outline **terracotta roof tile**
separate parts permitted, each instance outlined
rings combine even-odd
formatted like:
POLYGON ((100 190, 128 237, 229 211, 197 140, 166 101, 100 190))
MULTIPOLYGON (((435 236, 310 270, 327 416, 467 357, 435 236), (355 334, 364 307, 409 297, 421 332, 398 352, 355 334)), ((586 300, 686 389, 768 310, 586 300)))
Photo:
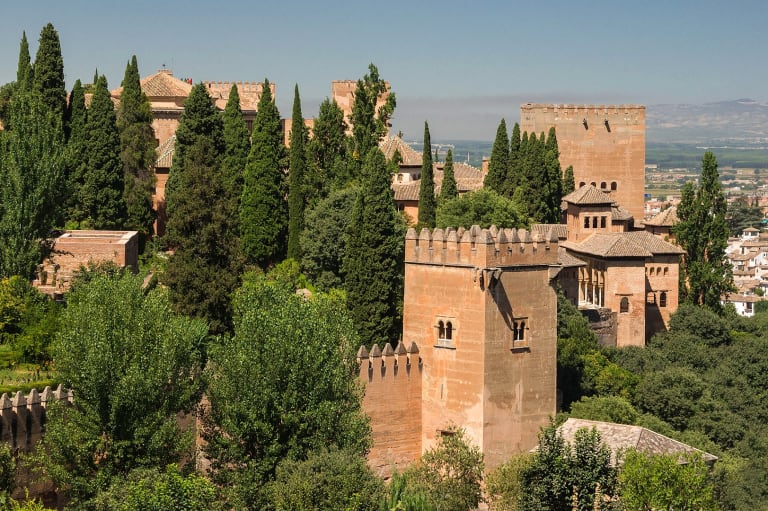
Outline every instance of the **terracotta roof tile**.
POLYGON ((403 159, 403 163, 409 165, 421 165, 422 161, 422 154, 415 150, 399 137, 397 136, 385 137, 379 144, 379 147, 382 151, 388 160, 392 158, 396 150, 399 151, 403 159))
MULTIPOLYGON (((174 77, 168 70, 162 70, 141 80, 141 86, 142 90, 149 98, 166 97, 187 97, 191 91, 192 85, 184 81, 174 77)), ((110 91, 113 97, 119 97, 122 92, 122 87, 110 91)))
POLYGON ((173 157, 175 150, 176 135, 175 134, 156 148, 157 159, 155 163, 155 168, 171 168, 173 157))
POLYGON ((567 224, 533 224, 531 227, 531 232, 540 234, 545 237, 552 231, 556 235, 559 240, 563 240, 567 238, 567 224))
POLYGON ((593 185, 586 185, 565 196, 562 200, 569 203, 581 205, 613 204, 613 199, 608 195, 601 191, 593 185))
POLYGON ((392 188, 394 192, 394 199, 397 201, 418 201, 419 199, 420 181, 403 184, 393 184, 392 188))
POLYGON ((660 238, 646 231, 631 231, 623 233, 616 233, 628 238, 637 244, 642 246, 653 253, 654 255, 663 254, 676 254, 681 255, 685 253, 683 249, 676 245, 663 240, 660 238))
POLYGON ((558 247, 558 264, 564 267, 577 267, 586 266, 587 263, 568 253, 566 249, 562 247, 558 247))
POLYGON ((597 256, 607 258, 623 258, 630 257, 634 258, 641 257, 652 257, 653 253, 641 245, 639 245, 623 235, 624 233, 595 233, 579 243, 567 241, 562 243, 563 246, 574 252, 597 256))
POLYGON ((674 225, 679 222, 676 212, 676 207, 671 207, 663 211, 662 211, 650 219, 645 221, 644 224, 646 225, 662 227, 670 227, 674 225))
POLYGON ((625 221, 633 219, 633 215, 628 211, 614 204, 611 211, 612 215, 612 221, 625 221))

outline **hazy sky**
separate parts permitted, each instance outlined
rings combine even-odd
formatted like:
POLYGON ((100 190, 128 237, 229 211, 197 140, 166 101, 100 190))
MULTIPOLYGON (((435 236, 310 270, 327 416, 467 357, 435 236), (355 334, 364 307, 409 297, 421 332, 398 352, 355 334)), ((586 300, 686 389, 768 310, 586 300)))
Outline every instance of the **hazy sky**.
POLYGON ((372 61, 397 94, 398 104, 392 124, 410 139, 421 139, 424 119, 429 121, 433 140, 453 138, 491 140, 502 116, 510 123, 519 119, 519 105, 524 102, 615 104, 699 103, 742 98, 768 100, 768 3, 763 0, 646 0, 402 1, 327 1, 132 0, 28 0, 3 3, 0 13, 0 84, 15 79, 21 33, 26 30, 33 58, 41 26, 51 21, 60 34, 68 89, 77 78, 90 83, 96 68, 108 78, 110 88, 118 86, 131 55, 136 53, 142 77, 149 75, 165 64, 178 77, 220 81, 259 81, 267 77, 277 85, 277 103, 283 117, 290 116, 294 84, 299 84, 305 117, 315 116, 319 102, 329 94, 332 79, 360 79, 372 61))

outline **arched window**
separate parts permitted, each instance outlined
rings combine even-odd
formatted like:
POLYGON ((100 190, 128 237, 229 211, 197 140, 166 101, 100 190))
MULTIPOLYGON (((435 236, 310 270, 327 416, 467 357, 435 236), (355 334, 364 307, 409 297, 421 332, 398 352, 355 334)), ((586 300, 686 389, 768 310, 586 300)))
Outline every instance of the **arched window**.
POLYGON ((659 306, 662 307, 666 307, 667 305, 667 293, 664 291, 660 293, 659 300, 659 306))
POLYGON ((620 302, 620 313, 625 313, 629 312, 629 301, 627 297, 623 297, 620 302))
POLYGON ((441 320, 439 321, 438 322, 438 340, 444 340, 446 335, 446 331, 444 322, 441 320))
POLYGON ((452 322, 448 321, 446 325, 445 332, 445 339, 449 341, 452 340, 453 327, 452 322))
POLYGON ((655 293, 652 291, 648 291, 647 294, 646 299, 646 303, 652 305, 656 303, 655 293))
POLYGON ((657 267, 657 276, 661 276, 662 272, 661 267, 657 267))
POLYGON ((592 182, 590 183, 591 185, 596 187, 596 182, 592 182))
POLYGON ((589 228, 590 224, 590 218, 589 216, 585 216, 584 219, 584 228, 589 228))
POLYGON ((602 190, 606 189, 606 182, 601 182, 600 187, 601 191, 602 190))
POLYGON ((656 268, 652 267, 650 269, 650 275, 651 277, 654 276, 655 269, 656 268))
POLYGON ((600 224, 601 228, 605 228, 606 226, 606 218, 605 216, 601 216, 600 224))
POLYGON ((519 329, 518 340, 522 341, 525 340, 525 327, 526 329, 525 321, 521 321, 520 324, 519 329))
POLYGON ((611 182, 610 188, 612 191, 616 191, 617 189, 617 183, 615 182, 611 182))
POLYGON ((584 182, 580 182, 579 184, 579 188, 583 187, 583 185, 584 187, 586 183, 584 182))
POLYGON ((593 228, 597 228, 598 224, 598 217, 596 216, 595 215, 592 219, 592 226, 593 228))
POLYGON ((665 277, 668 276, 668 272, 669 268, 668 267, 664 267, 663 270, 663 274, 665 277))

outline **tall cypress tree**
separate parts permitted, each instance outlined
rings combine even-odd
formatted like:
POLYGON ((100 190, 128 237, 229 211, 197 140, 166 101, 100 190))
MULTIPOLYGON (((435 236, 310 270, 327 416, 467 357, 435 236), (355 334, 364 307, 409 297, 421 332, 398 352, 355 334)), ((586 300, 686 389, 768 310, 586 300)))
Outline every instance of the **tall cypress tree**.
POLYGON ((510 148, 507 173, 504 188, 506 196, 510 198, 514 196, 515 191, 522 181, 522 161, 523 157, 521 153, 521 135, 519 123, 515 123, 510 140, 510 148))
POLYGON ((444 167, 442 185, 439 199, 442 202, 458 197, 458 191, 454 173, 452 150, 449 148, 447 153, 444 167))
POLYGON ((80 219, 85 217, 85 212, 80 208, 78 199, 81 185, 84 181, 84 176, 87 165, 86 136, 87 110, 85 106, 85 94, 80 79, 76 80, 70 95, 67 111, 67 122, 68 132, 66 164, 64 179, 65 198, 63 216, 66 221, 76 222, 80 219))
MULTIPOLYGON (((231 205, 234 217, 238 216, 240 198, 242 193, 243 176, 250 147, 250 135, 243 116, 237 84, 233 84, 230 91, 228 100, 222 117, 223 123, 224 151, 222 163, 222 171, 228 196, 232 198, 231 205)), ((239 227, 239 220, 236 221, 239 227)))
POLYGON ((366 345, 378 344, 382 345, 387 342, 395 343, 400 335, 400 323, 397 304, 402 300, 404 241, 404 225, 395 205, 386 159, 379 149, 369 151, 362 169, 361 188, 352 216, 348 233, 344 267, 347 303, 362 339, 366 345))
POLYGON ((502 195, 505 184, 509 159, 509 140, 505 120, 502 119, 497 129, 496 137, 492 148, 491 157, 489 164, 489 170, 484 180, 484 187, 489 188, 502 195))
POLYGON ((137 230, 148 237, 152 232, 155 215, 152 196, 155 182, 154 165, 156 155, 155 150, 156 142, 152 125, 152 115, 148 98, 141 89, 140 77, 135 54, 126 67, 119 107, 117 125, 120 136, 120 154, 123 165, 125 185, 124 190, 124 198, 127 209, 127 227, 137 230))
POLYGON ((425 227, 434 228, 436 216, 436 199, 434 191, 434 184, 433 165, 431 147, 431 139, 428 124, 425 120, 424 129, 424 135, 422 159, 422 167, 419 196, 418 223, 425 227))
POLYGON ((574 175, 573 166, 569 166, 565 169, 562 185, 562 195, 565 196, 575 191, 575 179, 574 175))
POLYGON ((102 75, 96 82, 86 122, 85 150, 87 155, 87 166, 84 173, 77 198, 83 216, 78 219, 88 227, 98 229, 113 229, 125 227, 126 219, 126 207, 123 195, 124 185, 123 165, 120 156, 120 138, 117 127, 115 109, 108 90, 106 78, 102 75))
POLYGON ((33 71, 30 56, 28 43, 25 31, 24 30, 20 44, 20 49, 17 70, 16 86, 19 88, 26 88, 33 78, 33 71))
POLYGON ((289 181, 288 210, 289 216, 287 256, 299 262, 302 254, 300 243, 300 238, 304 225, 304 211, 305 207, 304 192, 304 178, 306 167, 306 147, 307 133, 304 123, 301 107, 298 85, 295 85, 295 90, 292 115, 292 122, 290 138, 290 158, 288 179, 289 181))
POLYGON ((312 132, 312 137, 307 144, 308 158, 305 179, 305 198, 310 208, 320 200, 328 196, 331 190, 344 187, 351 179, 347 162, 347 148, 346 125, 343 112, 336 102, 327 98, 320 104, 318 117, 314 121, 312 132))
POLYGON ((52 24, 48 23, 41 31, 38 50, 35 59, 33 77, 34 89, 42 95, 43 102, 56 117, 63 120, 66 107, 66 92, 64 78, 64 68, 60 42, 58 33, 52 24))
POLYGON ((264 268, 280 261, 285 253, 285 238, 287 223, 287 214, 284 196, 284 173, 281 167, 281 160, 284 150, 280 128, 278 109, 273 102, 268 80, 265 79, 263 90, 258 106, 258 111, 253 128, 251 149, 245 170, 243 192, 240 207, 240 228, 242 249, 247 261, 264 268))
POLYGON ((358 161, 363 162, 368 151, 377 146, 379 141, 384 137, 388 129, 388 123, 394 111, 396 104, 396 95, 390 91, 382 107, 376 108, 379 97, 387 91, 386 83, 379 75, 377 67, 372 62, 369 66, 369 73, 357 82, 351 118, 353 129, 354 146, 358 161))
POLYGON ((559 159, 559 151, 555 128, 551 126, 544 147, 544 152, 545 170, 547 174, 547 183, 545 205, 546 203, 546 217, 541 220, 544 223, 558 223, 560 219, 560 205, 562 200, 563 194, 562 184, 563 180, 563 174, 559 159))

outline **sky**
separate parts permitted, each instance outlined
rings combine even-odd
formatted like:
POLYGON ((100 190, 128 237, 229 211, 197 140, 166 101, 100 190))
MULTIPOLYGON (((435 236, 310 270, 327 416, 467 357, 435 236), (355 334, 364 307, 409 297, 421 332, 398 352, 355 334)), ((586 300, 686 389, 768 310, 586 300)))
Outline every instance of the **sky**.
POLYGON ((424 121, 428 121, 432 140, 492 140, 500 119, 517 122, 521 103, 626 104, 702 103, 746 98, 768 101, 768 3, 763 0, 536 0, 474 0, 296 1, 164 0, 99 1, 30 0, 4 3, 0 12, 0 84, 15 80, 21 32, 26 31, 33 60, 41 27, 50 22, 59 30, 68 89, 77 78, 90 83, 96 69, 107 77, 111 89, 120 85, 127 61, 135 54, 143 77, 166 65, 178 77, 217 81, 261 81, 265 78, 276 84, 278 107, 283 117, 290 117, 294 84, 299 86, 304 117, 316 117, 319 103, 330 94, 330 81, 361 78, 373 62, 398 98, 392 126, 409 140, 422 140, 424 121))

